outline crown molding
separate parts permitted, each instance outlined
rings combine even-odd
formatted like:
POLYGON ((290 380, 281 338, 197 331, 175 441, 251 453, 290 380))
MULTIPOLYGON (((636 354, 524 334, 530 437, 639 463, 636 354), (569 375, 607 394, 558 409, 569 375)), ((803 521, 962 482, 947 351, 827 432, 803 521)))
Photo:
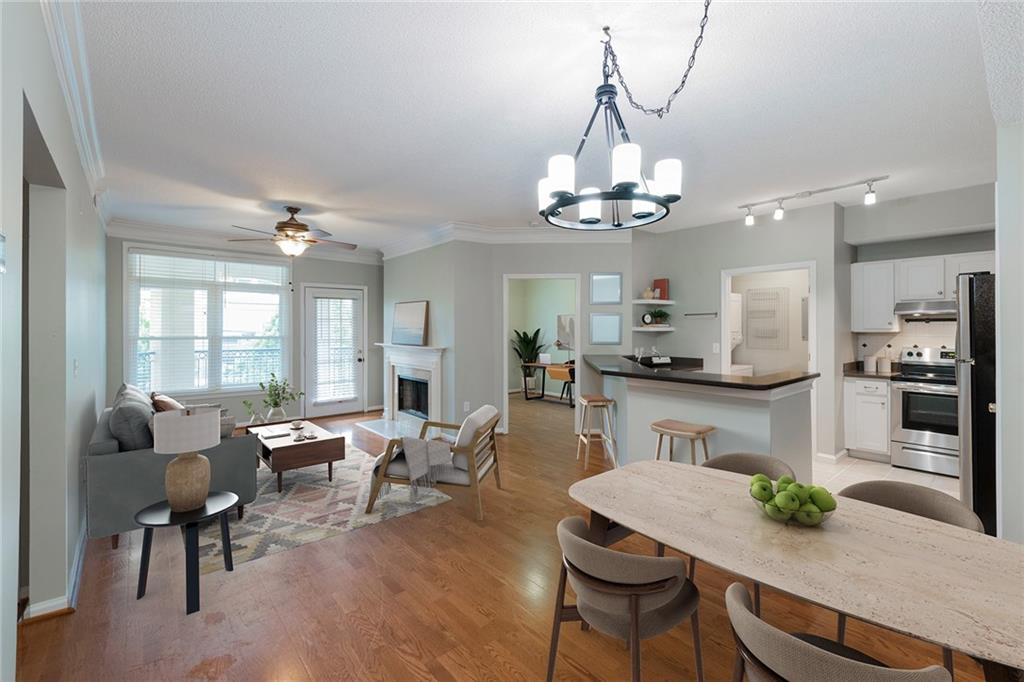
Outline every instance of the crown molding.
MULTIPOLYGON (((280 251, 270 243, 264 244, 248 242, 228 242, 229 235, 192 228, 112 218, 107 222, 106 231, 108 237, 150 242, 166 245, 205 247, 237 251, 263 255, 281 255, 280 251)), ((298 258, 307 258, 381 266, 381 257, 378 252, 370 250, 342 251, 328 247, 314 248, 298 258)))
POLYGON ((420 234, 385 245, 381 249, 384 261, 454 241, 499 245, 526 244, 627 244, 632 241, 628 231, 584 232, 551 227, 499 228, 463 222, 448 222, 420 234))
POLYGON ((78 3, 58 2, 54 0, 40 0, 43 18, 58 77, 64 97, 81 163, 97 209, 104 224, 110 219, 108 202, 104 201, 103 182, 106 175, 96 125, 80 7, 78 3))

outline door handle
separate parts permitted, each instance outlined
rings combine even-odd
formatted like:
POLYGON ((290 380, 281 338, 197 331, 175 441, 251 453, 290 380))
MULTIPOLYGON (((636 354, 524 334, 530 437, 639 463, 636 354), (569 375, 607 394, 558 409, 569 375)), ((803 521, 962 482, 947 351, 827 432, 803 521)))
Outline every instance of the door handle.
POLYGON ((989 403, 988 406, 988 411, 993 414, 997 413, 997 404, 995 403, 989 403))

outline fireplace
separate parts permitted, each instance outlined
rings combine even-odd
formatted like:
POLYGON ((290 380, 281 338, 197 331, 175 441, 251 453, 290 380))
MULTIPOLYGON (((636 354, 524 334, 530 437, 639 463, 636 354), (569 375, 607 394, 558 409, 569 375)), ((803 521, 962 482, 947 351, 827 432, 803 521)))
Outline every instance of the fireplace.
POLYGON ((397 378, 397 407, 398 411, 424 420, 429 419, 429 381, 418 377, 399 374, 397 378))

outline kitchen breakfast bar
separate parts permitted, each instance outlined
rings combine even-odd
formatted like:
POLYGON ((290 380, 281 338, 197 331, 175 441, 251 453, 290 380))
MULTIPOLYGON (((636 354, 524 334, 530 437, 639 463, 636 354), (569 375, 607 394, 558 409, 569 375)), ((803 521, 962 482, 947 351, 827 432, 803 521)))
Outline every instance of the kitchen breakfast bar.
MULTIPOLYGON (((738 376, 703 372, 701 359, 673 358, 670 366, 648 367, 629 358, 613 355, 584 355, 584 363, 600 375, 603 394, 615 401, 614 419, 618 466, 654 458, 658 436, 649 428, 652 421, 671 419, 714 426, 716 430, 709 438, 711 455, 729 452, 753 452, 773 455, 789 464, 799 480, 810 481, 812 472, 812 407, 811 388, 818 373, 787 371, 757 376, 738 376)), ((689 462, 688 452, 682 460, 684 449, 678 448, 674 458, 689 462)))

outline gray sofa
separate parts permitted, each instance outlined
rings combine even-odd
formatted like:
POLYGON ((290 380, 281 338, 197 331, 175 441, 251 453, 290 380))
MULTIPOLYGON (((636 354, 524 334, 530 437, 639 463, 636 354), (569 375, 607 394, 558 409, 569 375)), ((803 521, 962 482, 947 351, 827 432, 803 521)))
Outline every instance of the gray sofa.
MULTIPOLYGON (((87 521, 89 537, 111 537, 116 548, 118 534, 138 528, 134 521, 135 512, 164 498, 164 474, 166 465, 175 455, 155 454, 152 448, 121 451, 119 442, 110 429, 110 419, 113 408, 106 408, 100 417, 89 444, 86 459, 87 521)), ((257 438, 254 434, 232 438, 224 438, 218 446, 202 452, 211 461, 211 489, 237 493, 240 507, 252 502, 256 498, 257 438)))

